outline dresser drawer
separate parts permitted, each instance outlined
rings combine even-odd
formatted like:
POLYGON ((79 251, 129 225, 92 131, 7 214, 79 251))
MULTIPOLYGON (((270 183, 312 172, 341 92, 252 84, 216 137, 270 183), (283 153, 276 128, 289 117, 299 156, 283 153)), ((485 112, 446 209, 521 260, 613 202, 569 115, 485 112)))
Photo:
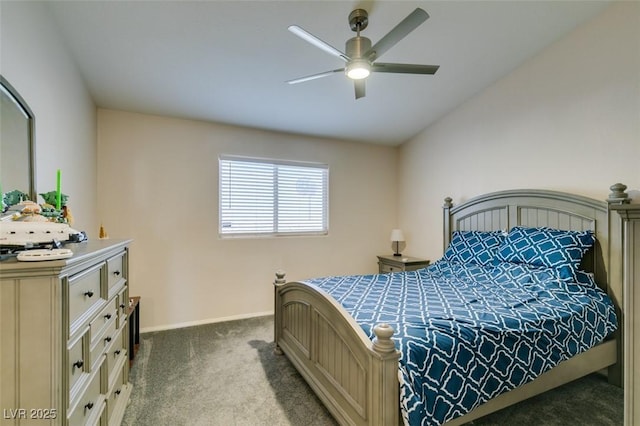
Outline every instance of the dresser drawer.
POLYGON ((68 287, 68 295, 69 335, 71 336, 87 322, 95 311, 99 310, 106 301, 102 298, 101 287, 101 274, 102 266, 98 266, 69 278, 68 287))
POLYGON ((92 336, 91 351, 91 364, 93 368, 99 363, 114 339, 116 338, 116 319, 112 318, 104 329, 102 333, 96 336, 92 336))
POLYGON ((118 323, 117 327, 121 328, 123 323, 127 320, 128 313, 129 309, 129 305, 128 286, 126 286, 120 291, 116 300, 118 312, 118 323))
POLYGON ((100 380, 101 376, 100 371, 96 371, 92 376, 91 382, 79 399, 77 405, 73 408, 68 417, 69 419, 69 425, 89 425, 98 424, 103 411, 105 407, 105 398, 100 389, 100 380))
POLYGON ((116 375, 116 380, 108 396, 107 403, 107 407, 108 417, 111 418, 113 413, 114 408, 116 407, 121 400, 121 404, 126 404, 126 400, 123 400, 120 398, 123 392, 125 386, 124 375, 124 370, 122 367, 116 375))
POLYGON ((110 297, 113 290, 122 285, 126 280, 125 272, 124 267, 125 264, 124 259, 125 254, 123 253, 119 255, 108 259, 107 264, 107 280, 110 297))
POLYGON ((109 387, 111 388, 118 374, 117 367, 122 370, 121 366, 122 364, 121 360, 126 358, 127 356, 125 337, 125 333, 123 333, 124 328, 121 328, 117 333, 111 345, 107 348, 106 357, 106 367, 109 387))
POLYGON ((82 388, 83 384, 88 377, 90 369, 88 352, 89 342, 89 329, 87 331, 75 339, 68 347, 68 355, 67 359, 68 363, 68 374, 69 386, 70 402, 75 400, 74 395, 78 394, 80 388, 82 388))
POLYGON ((116 321, 118 312, 116 304, 114 300, 106 305, 100 313, 91 321, 90 325, 91 335, 94 340, 100 337, 104 332, 109 325, 110 320, 116 321))

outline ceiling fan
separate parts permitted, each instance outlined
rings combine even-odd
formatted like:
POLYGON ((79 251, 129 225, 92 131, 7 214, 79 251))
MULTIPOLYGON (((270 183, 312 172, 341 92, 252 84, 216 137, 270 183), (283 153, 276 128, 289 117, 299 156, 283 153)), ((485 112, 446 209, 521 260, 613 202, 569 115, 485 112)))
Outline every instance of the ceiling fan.
POLYGON ((426 65, 374 62, 382 55, 430 17, 424 10, 417 8, 376 43, 372 46, 370 39, 359 35, 368 25, 368 12, 363 9, 355 9, 349 15, 349 26, 357 35, 347 41, 344 53, 296 25, 289 26, 288 30, 299 37, 330 54, 337 57, 347 63, 345 67, 311 75, 287 81, 290 85, 324 77, 339 72, 343 72, 354 81, 356 100, 365 96, 365 79, 373 72, 420 74, 435 74, 440 66, 434 65, 426 65))

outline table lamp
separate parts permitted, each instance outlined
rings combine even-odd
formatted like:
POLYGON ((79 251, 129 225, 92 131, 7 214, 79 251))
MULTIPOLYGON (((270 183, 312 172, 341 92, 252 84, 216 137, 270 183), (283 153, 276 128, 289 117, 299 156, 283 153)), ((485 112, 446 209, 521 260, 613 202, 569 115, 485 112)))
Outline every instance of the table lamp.
POLYGON ((399 256, 403 255, 399 252, 399 244, 400 242, 404 242, 405 240, 403 233, 401 229, 393 229, 391 233, 390 240, 395 243, 395 251, 394 256, 399 256))

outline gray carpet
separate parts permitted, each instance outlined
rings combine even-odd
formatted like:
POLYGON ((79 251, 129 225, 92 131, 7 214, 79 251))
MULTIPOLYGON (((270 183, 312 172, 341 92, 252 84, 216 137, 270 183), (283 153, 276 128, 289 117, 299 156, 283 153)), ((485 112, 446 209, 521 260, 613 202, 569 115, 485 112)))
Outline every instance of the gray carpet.
MULTIPOLYGON (((257 318, 142 334, 140 348, 130 373, 130 379, 134 386, 130 403, 125 414, 123 425, 137 426, 142 425, 217 425, 224 426, 287 425, 332 426, 337 424, 301 377, 284 356, 273 355, 272 317, 257 318)), ((592 425, 596 426, 623 425, 623 390, 608 384, 597 373, 475 421, 472 425, 592 425)))

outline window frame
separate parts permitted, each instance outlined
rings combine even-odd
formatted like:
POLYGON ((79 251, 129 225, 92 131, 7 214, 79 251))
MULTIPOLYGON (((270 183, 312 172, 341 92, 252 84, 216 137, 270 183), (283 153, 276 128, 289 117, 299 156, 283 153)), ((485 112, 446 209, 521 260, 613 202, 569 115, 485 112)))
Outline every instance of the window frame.
POLYGON ((220 239, 292 237, 325 236, 329 234, 329 192, 330 172, 329 165, 324 163, 294 160, 280 159, 224 154, 218 155, 218 235, 220 239), (324 200, 321 210, 323 219, 322 222, 323 225, 321 230, 310 230, 280 231, 277 229, 278 223, 278 215, 279 211, 277 198, 278 194, 278 173, 274 171, 274 188, 272 194, 272 200, 274 204, 273 221, 273 228, 269 231, 227 232, 223 232, 223 173, 222 161, 231 162, 260 163, 275 166, 275 167, 286 166, 323 170, 322 187, 324 192, 321 196, 324 200))

